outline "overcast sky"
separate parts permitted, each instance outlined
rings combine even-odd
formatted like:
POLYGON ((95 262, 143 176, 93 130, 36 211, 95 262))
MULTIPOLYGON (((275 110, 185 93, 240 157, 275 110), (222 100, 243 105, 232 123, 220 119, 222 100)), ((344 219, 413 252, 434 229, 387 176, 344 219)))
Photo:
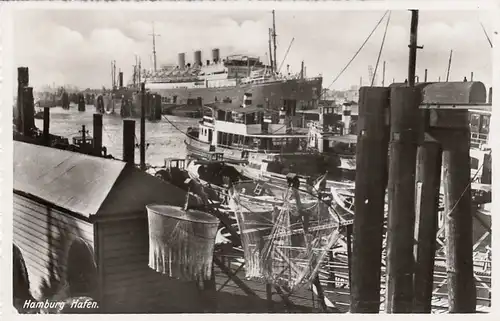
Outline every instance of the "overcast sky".
MULTIPOLYGON (((193 51, 200 48, 203 52, 202 60, 210 59, 212 47, 220 48, 221 56, 238 53, 259 55, 263 59, 267 59, 268 43, 268 29, 272 24, 271 11, 147 11, 117 10, 109 11, 87 10, 31 10, 16 11, 14 18, 14 56, 16 66, 28 66, 30 70, 30 82, 34 88, 53 83, 97 88, 111 84, 110 61, 116 59, 117 67, 122 69, 126 82, 130 79, 136 54, 142 58, 143 67, 151 69, 152 43, 151 33, 153 20, 157 31, 161 36, 157 38, 157 64, 176 63, 178 52, 186 52, 187 63, 193 59, 193 51)), ((278 62, 282 60, 291 40, 295 39, 284 64, 289 64, 293 72, 299 72, 301 59, 305 61, 308 76, 324 75, 323 87, 328 87, 332 81, 354 54, 382 16, 384 11, 327 11, 319 12, 276 11, 276 26, 278 37, 278 62)), ((418 43, 425 47, 417 53, 417 74, 423 79, 424 69, 428 68, 428 80, 445 79, 450 49, 454 52, 449 80, 461 81, 473 71, 475 80, 482 81, 489 87, 492 82, 491 49, 481 27, 481 21, 492 38, 493 27, 488 14, 482 11, 420 11, 418 43)), ((392 11, 384 48, 378 72, 378 80, 382 78, 382 61, 386 61, 386 81, 403 81, 407 75, 410 11, 392 11)), ((385 20, 378 28, 365 47, 351 65, 331 88, 343 89, 359 84, 361 76, 365 85, 368 84, 368 65, 375 67, 385 27, 385 20)))

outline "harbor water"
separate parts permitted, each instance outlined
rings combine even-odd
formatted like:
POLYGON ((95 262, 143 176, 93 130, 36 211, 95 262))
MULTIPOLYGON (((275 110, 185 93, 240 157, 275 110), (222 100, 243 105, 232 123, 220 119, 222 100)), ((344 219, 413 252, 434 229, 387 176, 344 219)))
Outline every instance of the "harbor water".
MULTIPOLYGON (((165 158, 182 158, 186 156, 186 151, 184 141, 186 131, 189 126, 196 126, 198 120, 191 118, 183 118, 175 116, 163 116, 162 121, 152 122, 146 120, 146 163, 155 166, 163 165, 165 158), (168 117, 168 121, 164 118, 168 117)), ((93 136, 93 115, 96 109, 91 105, 87 105, 85 112, 78 112, 76 106, 71 106, 70 110, 65 110, 60 107, 50 108, 50 133, 68 138, 71 143, 72 137, 81 135, 82 125, 84 125, 88 135, 93 136)), ((103 131, 102 136, 103 144, 107 149, 107 153, 112 155, 116 159, 122 159, 123 153, 123 118, 118 114, 103 114, 103 131)), ((135 119, 136 145, 135 162, 140 163, 140 153, 138 145, 140 141, 140 119, 135 119)), ((36 119, 35 123, 39 130, 43 128, 43 119, 36 119)))

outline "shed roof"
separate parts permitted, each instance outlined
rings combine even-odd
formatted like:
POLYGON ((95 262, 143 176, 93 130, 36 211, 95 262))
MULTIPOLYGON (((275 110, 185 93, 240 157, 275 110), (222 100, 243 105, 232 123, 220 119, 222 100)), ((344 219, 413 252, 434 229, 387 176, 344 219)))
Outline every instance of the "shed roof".
POLYGON ((54 204, 85 216, 96 213, 105 199, 124 167, 124 162, 90 156, 88 155, 15 141, 13 151, 14 149, 14 181, 13 185, 14 189, 39 197, 54 204))
POLYGON ((179 188, 160 180, 133 167, 126 166, 124 162, 116 160, 102 158, 53 148, 15 141, 14 146, 14 189, 37 197, 63 208, 86 217, 98 214, 118 214, 128 212, 141 211, 145 212, 145 204, 154 203, 182 206, 186 193, 179 188))

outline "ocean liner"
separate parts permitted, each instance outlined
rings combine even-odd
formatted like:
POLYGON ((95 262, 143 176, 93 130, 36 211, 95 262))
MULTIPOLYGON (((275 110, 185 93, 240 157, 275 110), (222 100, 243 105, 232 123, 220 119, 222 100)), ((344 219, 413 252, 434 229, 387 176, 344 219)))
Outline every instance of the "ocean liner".
POLYGON ((212 58, 204 63, 202 59, 202 51, 194 51, 194 59, 192 63, 186 63, 186 53, 179 53, 177 65, 166 66, 156 69, 155 34, 153 30, 153 70, 143 72, 139 79, 146 82, 146 88, 152 92, 161 95, 163 104, 174 106, 195 105, 222 102, 229 102, 242 104, 241 98, 246 94, 251 94, 254 104, 260 107, 278 110, 282 105, 284 100, 292 99, 296 101, 298 109, 312 109, 316 108, 321 95, 322 77, 307 78, 303 61, 299 73, 295 74, 290 73, 287 66, 286 70, 282 72, 282 66, 277 64, 276 53, 276 34, 273 10, 273 28, 269 30, 269 64, 262 62, 259 58, 245 55, 231 55, 221 60, 219 49, 212 49, 212 58))

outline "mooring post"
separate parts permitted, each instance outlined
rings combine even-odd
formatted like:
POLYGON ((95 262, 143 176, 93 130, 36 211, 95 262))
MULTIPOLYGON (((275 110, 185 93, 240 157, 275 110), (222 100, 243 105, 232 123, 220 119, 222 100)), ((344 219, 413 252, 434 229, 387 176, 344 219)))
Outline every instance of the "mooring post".
MULTIPOLYGON (((448 300, 450 313, 474 313, 476 306, 476 294, 474 277, 473 254, 473 220, 470 171, 470 136, 469 113, 468 109, 459 109, 436 107, 430 109, 429 125, 432 132, 432 136, 440 141, 443 151, 442 161, 443 165, 444 201, 445 205, 444 216, 445 221, 447 276, 448 300)), ((426 87, 423 103, 432 105, 439 104, 474 104, 487 102, 486 89, 482 83, 476 82, 452 82, 432 84, 426 87)))
POLYGON ((18 70, 18 83, 17 106, 17 117, 16 126, 18 131, 21 132, 23 131, 23 107, 24 109, 23 100, 23 89, 28 86, 29 82, 29 71, 27 67, 19 67, 18 70))
POLYGON ((33 87, 24 87, 23 89, 22 110, 22 114, 23 134, 29 136, 27 135, 32 135, 35 126, 34 121, 34 106, 33 87))
POLYGON ((413 277, 414 259, 413 255, 415 214, 415 194, 414 190, 415 180, 417 146, 419 137, 419 106, 421 99, 421 90, 417 87, 396 87, 391 90, 391 103, 390 107, 391 113, 391 136, 389 157, 388 212, 387 246, 386 303, 386 313, 411 313, 413 301, 413 277))
POLYGON ((94 152, 96 156, 101 156, 102 152, 102 129, 103 131, 102 122, 102 114, 95 113, 94 115, 93 113, 93 146, 94 152))
POLYGON ((468 122, 468 113, 464 111, 445 111, 449 113, 461 113, 463 127, 459 129, 449 130, 443 146, 443 166, 445 189, 445 231, 447 238, 446 254, 447 264, 447 278, 449 309, 449 313, 474 313, 476 309, 476 293, 473 268, 472 211, 470 181, 470 158, 469 154, 470 144, 470 130, 468 122))
POLYGON ((420 313, 431 313, 431 305, 434 280, 434 269, 436 249, 436 241, 438 226, 438 217, 439 199, 441 179, 442 152, 440 144, 426 132, 423 143, 418 147, 417 156, 416 179, 415 185, 416 195, 416 203, 415 238, 417 242, 414 253, 415 259, 414 294, 415 292, 413 312, 420 313))
POLYGON ((123 120, 123 160, 128 164, 135 165, 135 120, 127 120, 123 120))
POLYGON ((389 88, 373 87, 363 87, 360 89, 359 102, 358 137, 356 152, 355 204, 356 212, 354 219, 353 234, 354 238, 353 243, 351 278, 351 298, 350 309, 352 313, 379 313, 380 307, 380 288, 383 232, 384 222, 385 191, 387 183, 388 118, 389 88))
POLYGON ((147 99, 146 101, 145 82, 141 83, 141 109, 140 130, 140 166, 141 170, 146 170, 145 161, 145 123, 146 103, 147 99))
POLYGON ((50 144, 50 108, 48 107, 44 107, 43 120, 43 141, 44 145, 49 146, 50 144))

